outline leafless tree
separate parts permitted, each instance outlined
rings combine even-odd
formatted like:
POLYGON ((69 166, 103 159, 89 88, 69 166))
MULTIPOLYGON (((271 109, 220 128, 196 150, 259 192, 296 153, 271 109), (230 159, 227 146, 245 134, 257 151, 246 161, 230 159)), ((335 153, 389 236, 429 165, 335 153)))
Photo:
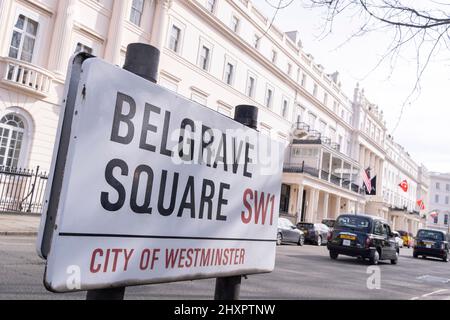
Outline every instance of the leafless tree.
POLYGON ((358 21, 360 24, 354 33, 349 35, 346 43, 354 38, 363 36, 369 32, 383 30, 392 38, 385 52, 378 62, 371 71, 377 68, 384 62, 390 63, 391 71, 390 76, 395 69, 396 62, 405 48, 413 46, 415 55, 414 60, 416 76, 410 93, 403 103, 399 117, 393 131, 397 128, 406 105, 420 94, 420 81, 431 59, 439 53, 443 52, 447 59, 450 58, 450 2, 445 0, 410 0, 299 0, 308 8, 324 9, 324 35, 328 35, 333 32, 333 24, 338 17, 356 17, 352 22, 358 21))

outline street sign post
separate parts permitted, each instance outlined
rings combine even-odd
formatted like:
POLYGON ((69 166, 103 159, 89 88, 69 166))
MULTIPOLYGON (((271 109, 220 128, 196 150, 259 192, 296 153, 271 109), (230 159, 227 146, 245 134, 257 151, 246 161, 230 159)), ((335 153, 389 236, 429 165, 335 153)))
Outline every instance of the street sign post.
POLYGON ((65 109, 65 123, 59 126, 59 145, 52 164, 52 182, 48 192, 39 235, 38 252, 47 259, 44 282, 47 289, 56 292, 113 288, 134 285, 218 277, 222 278, 272 271, 274 266, 279 197, 284 146, 233 120, 124 70, 96 58, 90 58, 82 62, 76 87, 72 99, 73 106, 65 109), (64 164, 57 159, 65 149, 64 164), (53 228, 48 226, 48 220, 53 220, 53 228), (60 189, 55 191, 55 181, 60 189))

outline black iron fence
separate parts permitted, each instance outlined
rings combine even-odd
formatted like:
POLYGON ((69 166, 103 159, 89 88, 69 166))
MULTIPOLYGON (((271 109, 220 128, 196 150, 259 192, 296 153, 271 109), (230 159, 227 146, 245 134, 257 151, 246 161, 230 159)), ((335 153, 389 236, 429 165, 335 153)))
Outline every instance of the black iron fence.
POLYGON ((46 172, 41 172, 39 166, 34 170, 28 169, 4 167, 0 166, 0 213, 41 213, 44 200, 44 196, 46 185, 48 180, 48 176, 46 172))

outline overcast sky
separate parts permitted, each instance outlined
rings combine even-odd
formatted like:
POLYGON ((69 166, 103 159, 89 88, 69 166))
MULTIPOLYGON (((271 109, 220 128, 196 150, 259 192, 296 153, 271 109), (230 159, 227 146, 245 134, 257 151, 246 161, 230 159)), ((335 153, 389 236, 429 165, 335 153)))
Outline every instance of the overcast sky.
MULTIPOLYGON (((318 9, 306 9, 299 0, 295 0, 288 8, 278 11, 274 24, 284 31, 299 30, 304 51, 313 55, 316 63, 322 64, 328 74, 338 70, 346 94, 351 97, 356 83, 359 82, 361 87, 365 88, 366 97, 373 103, 377 104, 384 112, 389 134, 394 128, 401 111, 401 107, 415 85, 416 73, 415 61, 416 51, 414 45, 406 46, 391 73, 390 63, 385 63, 372 71, 385 52, 392 38, 392 34, 387 31, 375 31, 358 38, 345 42, 357 30, 361 22, 357 16, 345 15, 336 20, 333 27, 333 33, 323 37, 323 16, 318 9)), ((442 48, 437 55, 433 57, 422 77, 420 95, 405 107, 401 120, 393 135, 395 141, 404 146, 418 164, 423 163, 430 171, 450 172, 450 67, 448 48, 442 48)), ((275 11, 266 1, 278 6, 279 0, 253 0, 254 4, 271 19, 275 11)))

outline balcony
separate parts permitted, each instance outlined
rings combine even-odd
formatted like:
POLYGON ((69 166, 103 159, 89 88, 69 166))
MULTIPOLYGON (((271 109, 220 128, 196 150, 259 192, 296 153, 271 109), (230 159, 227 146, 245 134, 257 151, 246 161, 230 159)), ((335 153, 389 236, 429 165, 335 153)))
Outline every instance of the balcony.
POLYGON ((307 139, 294 139, 290 146, 287 148, 283 170, 286 173, 303 173, 328 182, 346 190, 362 195, 364 194, 364 190, 357 184, 360 177, 360 166, 355 160, 339 152, 339 145, 330 143, 328 138, 323 138, 315 132, 310 131, 307 139))
POLYGON ((35 65, 19 60, 6 57, 0 57, 0 80, 2 83, 12 87, 27 91, 29 93, 36 95, 41 98, 44 98, 48 96, 52 82, 54 78, 52 74, 46 70, 35 65))

